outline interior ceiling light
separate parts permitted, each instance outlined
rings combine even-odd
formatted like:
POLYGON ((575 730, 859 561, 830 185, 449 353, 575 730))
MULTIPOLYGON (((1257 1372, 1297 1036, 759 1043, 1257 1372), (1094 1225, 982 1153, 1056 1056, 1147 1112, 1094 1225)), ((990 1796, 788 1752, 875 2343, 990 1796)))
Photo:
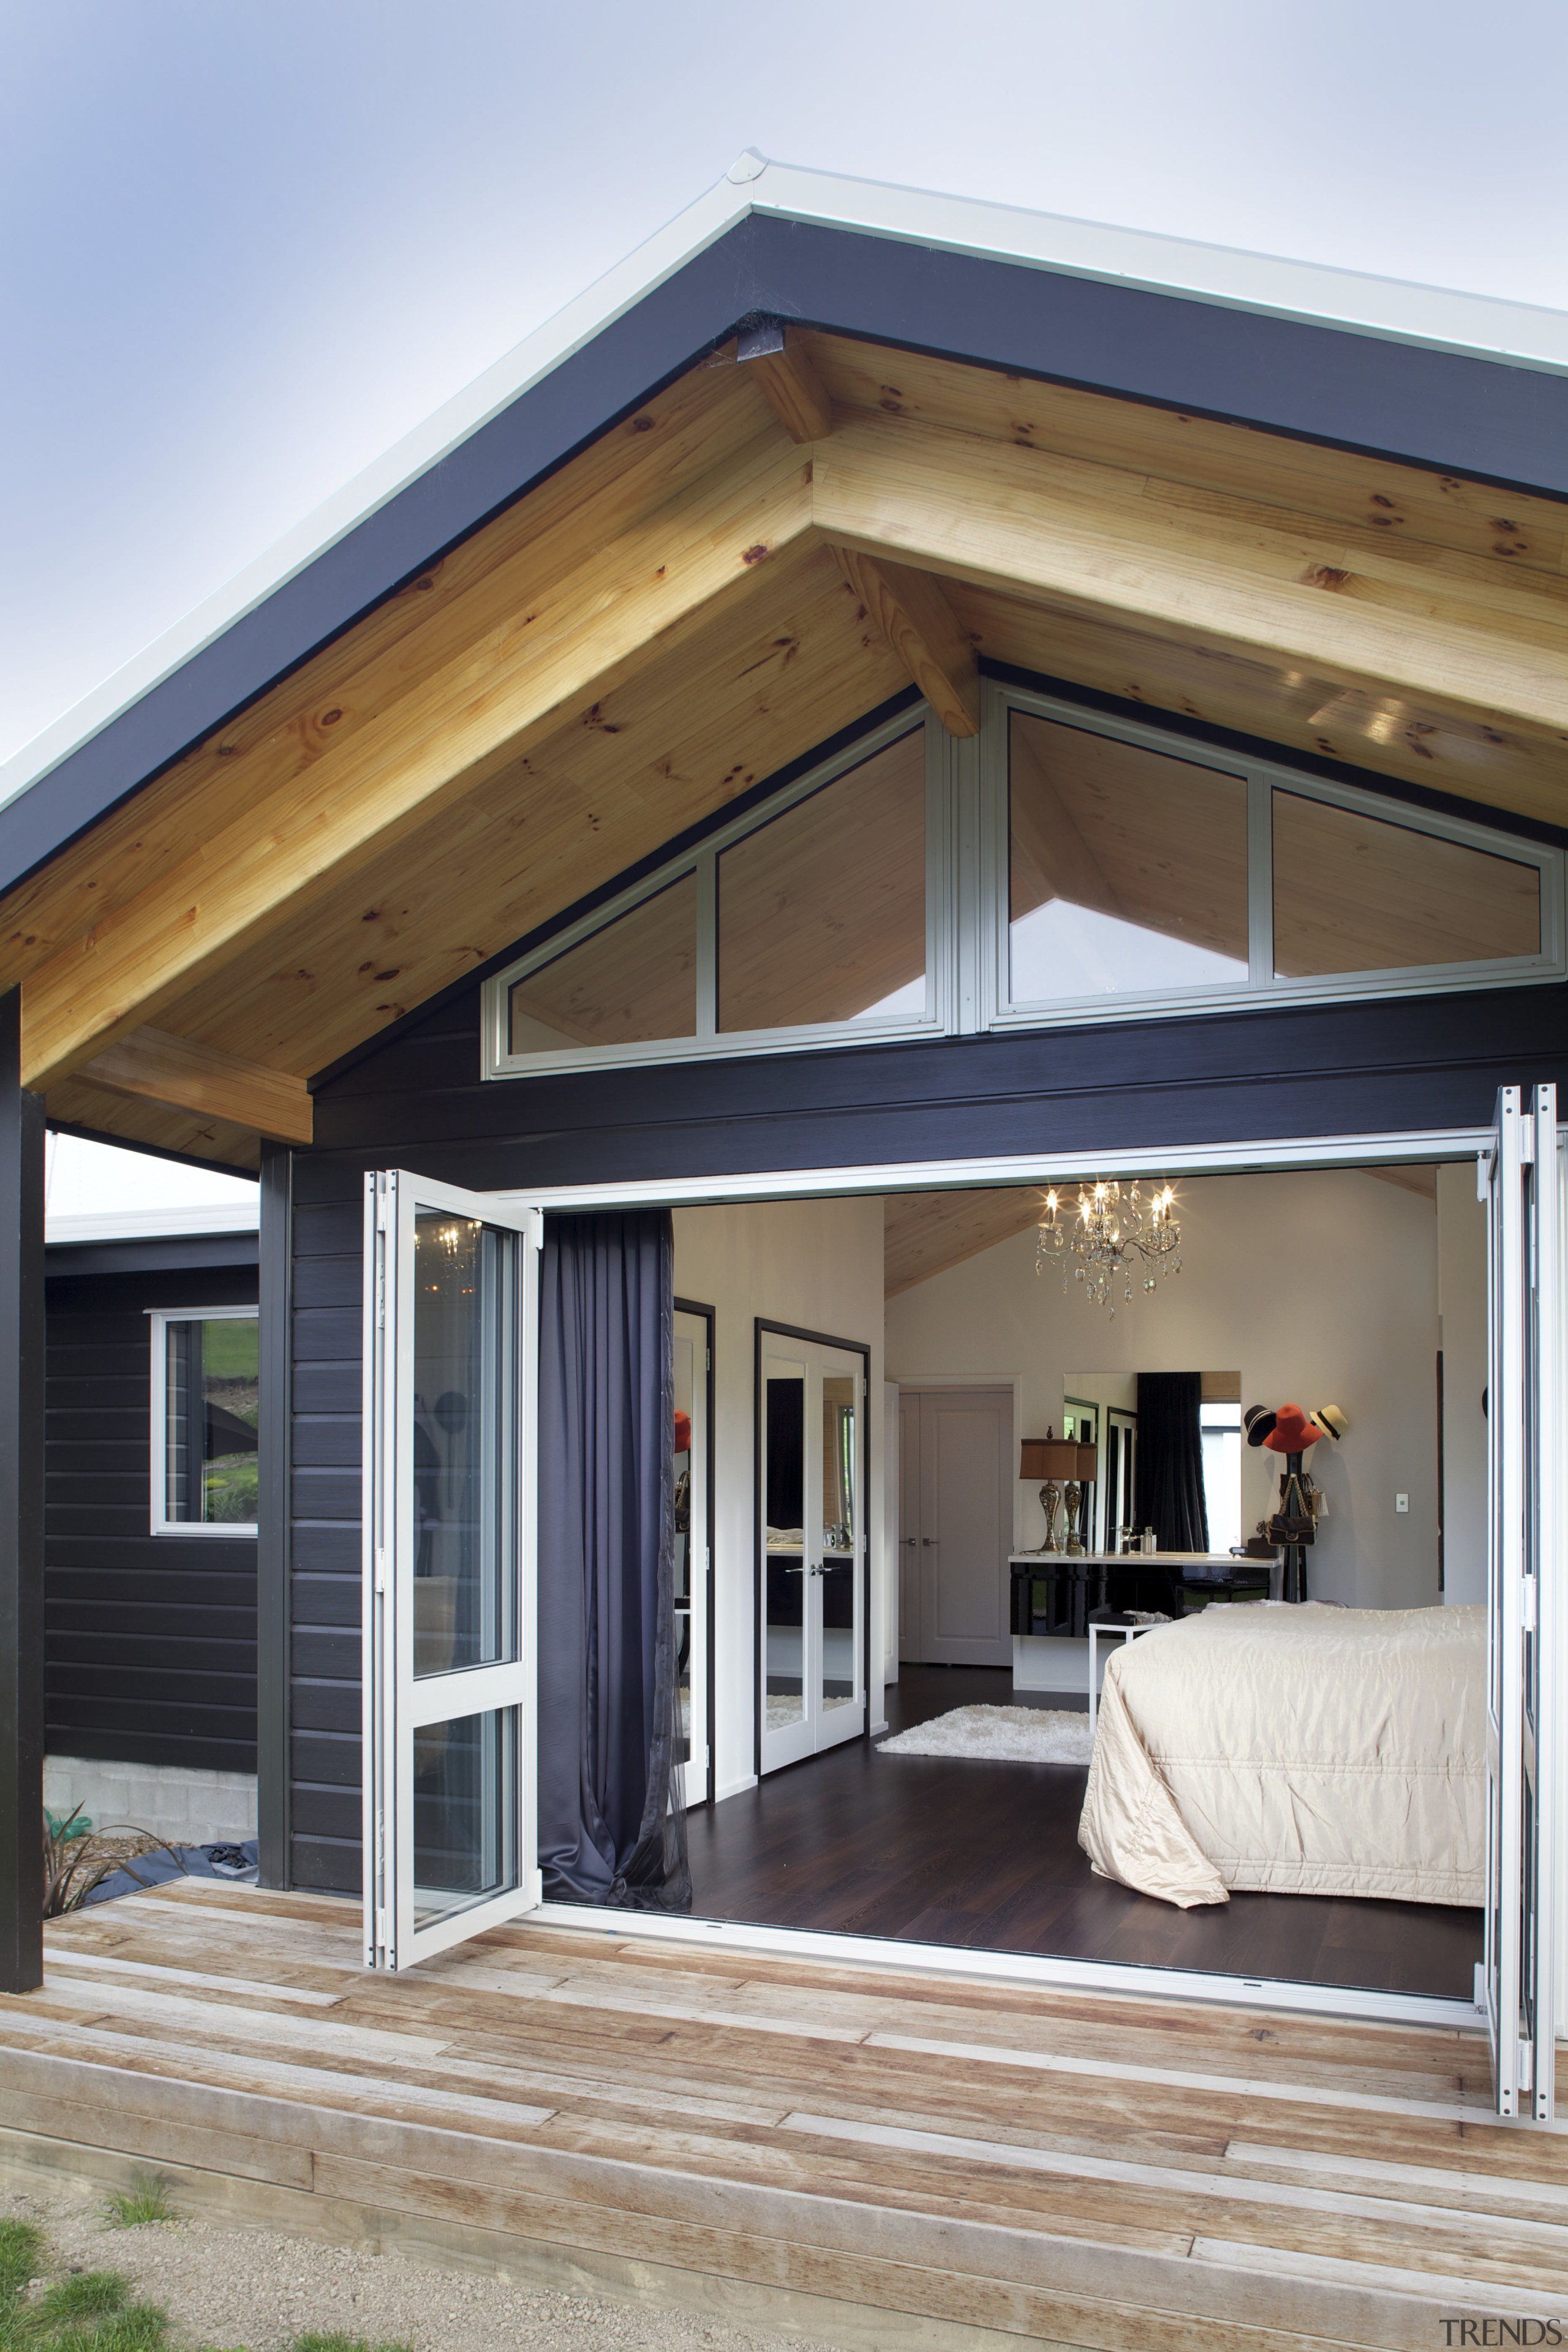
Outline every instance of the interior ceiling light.
POLYGON ((1160 1276, 1181 1271, 1181 1225, 1174 1213, 1174 1190, 1166 1182, 1146 1197, 1141 1184, 1111 1181, 1080 1184, 1076 1202, 1064 1207, 1056 1190, 1047 1192, 1037 1230, 1036 1274, 1048 1263, 1060 1265, 1064 1294, 1070 1276, 1093 1305, 1107 1307, 1110 1318, 1114 1319, 1116 1289, 1121 1286, 1125 1304, 1132 1301, 1134 1278, 1144 1292, 1154 1292, 1160 1276))

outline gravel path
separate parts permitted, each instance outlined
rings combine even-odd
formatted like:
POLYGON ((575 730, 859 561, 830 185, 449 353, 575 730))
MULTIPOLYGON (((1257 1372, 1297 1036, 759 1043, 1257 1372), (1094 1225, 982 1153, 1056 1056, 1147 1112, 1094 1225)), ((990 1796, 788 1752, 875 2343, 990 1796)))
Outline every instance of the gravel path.
MULTIPOLYGON (((0 2211, 41 2224, 49 2238, 50 2270, 112 2268, 133 2279, 142 2295, 166 2306, 176 2339, 196 2346, 280 2352, 307 2329, 363 2336, 373 2345, 410 2343, 416 2352, 494 2352, 511 2346, 564 2347, 566 2352, 831 2352, 826 2345, 709 2318, 543 2291, 473 2272, 447 2272, 401 2258, 196 2219, 109 2230, 101 2204, 5 2193, 0 2211)), ((896 2343, 896 2321, 890 2318, 889 2343, 896 2343)))

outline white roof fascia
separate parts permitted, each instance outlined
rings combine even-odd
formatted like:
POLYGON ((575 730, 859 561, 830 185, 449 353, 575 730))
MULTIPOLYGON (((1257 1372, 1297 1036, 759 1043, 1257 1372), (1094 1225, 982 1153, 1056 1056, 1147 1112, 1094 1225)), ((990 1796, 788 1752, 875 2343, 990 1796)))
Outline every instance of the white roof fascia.
POLYGON ((806 222, 1310 322, 1554 373, 1568 373, 1568 313, 999 205, 774 163, 748 149, 714 186, 489 368, 0 767, 0 806, 18 795, 185 663, 750 214, 806 222))
POLYGON ((46 1221, 46 1245, 74 1244, 146 1239, 249 1234, 259 1229, 259 1194, 256 1203, 229 1203, 49 1216, 46 1221))

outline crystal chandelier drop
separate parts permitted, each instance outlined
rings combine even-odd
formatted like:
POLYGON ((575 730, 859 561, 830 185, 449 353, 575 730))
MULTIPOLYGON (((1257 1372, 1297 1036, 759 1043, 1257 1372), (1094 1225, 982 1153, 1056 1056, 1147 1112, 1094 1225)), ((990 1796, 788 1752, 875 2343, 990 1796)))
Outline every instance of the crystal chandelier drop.
POLYGON ((1064 1294, 1068 1286, 1068 1271, 1092 1304, 1106 1307, 1112 1320, 1115 1313, 1114 1292, 1121 1286, 1125 1304, 1132 1301, 1134 1276, 1143 1291, 1153 1292, 1161 1272, 1168 1275, 1181 1271, 1181 1226, 1174 1214, 1174 1192, 1168 1182, 1146 1199, 1141 1185, 1112 1181, 1079 1185, 1075 1211, 1063 1206, 1055 1190, 1047 1192, 1038 1225, 1036 1272, 1055 1262, 1061 1265, 1064 1294))

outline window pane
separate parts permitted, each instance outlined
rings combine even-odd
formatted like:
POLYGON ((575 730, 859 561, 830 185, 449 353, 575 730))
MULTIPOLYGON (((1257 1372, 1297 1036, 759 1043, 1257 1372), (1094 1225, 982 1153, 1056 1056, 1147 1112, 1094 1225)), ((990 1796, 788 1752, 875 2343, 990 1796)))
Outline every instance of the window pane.
POLYGON ((823 1375, 823 1508, 821 1706, 825 1713, 853 1703, 856 1685, 857 1423, 855 1376, 823 1375))
POLYGON ((1289 978, 1473 961, 1538 954, 1541 947, 1540 877, 1538 868, 1284 791, 1273 793, 1275 975, 1289 978))
POLYGON ((416 1922, 419 1927, 516 1887, 519 1876, 515 1791, 517 1784, 517 1709, 508 1708, 423 1727, 414 1732, 414 1885, 416 1922))
POLYGON ((719 1027, 731 1032, 819 1023, 921 1018, 926 1011, 926 946, 924 729, 917 730, 722 853, 719 861, 719 1027))
POLYGON ((414 1630, 416 1676, 433 1675, 515 1657, 517 1384, 517 1235, 434 1210, 419 1210, 415 1222, 414 1630))
POLYGON ((166 1325, 165 1518, 172 1523, 254 1526, 258 1520, 258 1328, 256 1317, 172 1321, 166 1325))
POLYGON ((1016 1002, 1245 982, 1248 967, 1247 797, 1245 780, 1016 711, 1010 721, 1010 995, 1016 1002))
POLYGON ((770 1359, 765 1372, 764 1467, 764 1560, 765 1586, 764 1667, 765 1727, 770 1733, 786 1729, 805 1718, 805 1378, 803 1367, 770 1359))
POLYGON ((693 1036, 696 1025, 696 880, 689 873, 515 984, 510 992, 510 1051, 518 1054, 693 1036))

